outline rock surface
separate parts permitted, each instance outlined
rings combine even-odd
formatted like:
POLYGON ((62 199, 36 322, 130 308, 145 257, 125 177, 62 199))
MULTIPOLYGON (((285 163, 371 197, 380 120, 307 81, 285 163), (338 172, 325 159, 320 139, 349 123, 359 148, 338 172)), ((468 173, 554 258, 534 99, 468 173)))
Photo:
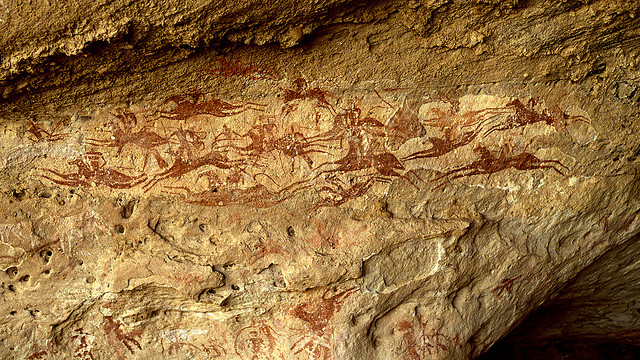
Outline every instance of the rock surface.
POLYGON ((475 359, 507 335, 485 358, 577 355, 584 347, 550 347, 546 353, 531 350, 557 341, 638 345, 639 274, 640 146, 640 5, 633 1, 401 1, 227 2, 12 2, 0 0, 0 137, 0 317, 0 357, 8 359, 475 359))

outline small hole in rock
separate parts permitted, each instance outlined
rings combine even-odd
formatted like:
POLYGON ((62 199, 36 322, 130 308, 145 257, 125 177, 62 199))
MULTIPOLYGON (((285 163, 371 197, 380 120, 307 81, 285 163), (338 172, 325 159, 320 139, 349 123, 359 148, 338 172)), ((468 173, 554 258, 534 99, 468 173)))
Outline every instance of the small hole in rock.
POLYGON ((7 274, 11 277, 13 277, 17 275, 18 274, 18 270, 17 267, 9 267, 6 271, 7 274))
POLYGON ((26 194, 26 192, 23 188, 23 190, 14 190, 12 196, 13 194, 13 197, 20 201, 23 199, 26 194))
POLYGON ((47 249, 40 251, 40 255, 44 262, 47 263, 49 262, 51 257, 53 254, 53 252, 51 250, 47 249))
POLYGON ((240 289, 239 286, 234 284, 235 285, 231 285, 231 287, 232 289, 237 291, 238 290, 240 289))
POLYGON ((125 219, 129 219, 132 215, 135 209, 137 202, 138 201, 132 200, 123 206, 121 213, 121 217, 125 219))
POLYGON ((30 277, 30 275, 26 274, 28 275, 25 275, 22 277, 20 279, 21 282, 25 282, 29 281, 30 277))
POLYGON ((123 225, 119 224, 116 224, 114 228, 117 233, 122 234, 125 232, 125 229, 123 225))
POLYGON ((39 197, 44 198, 51 198, 52 196, 52 194, 51 193, 47 191, 44 191, 39 194, 39 197))
POLYGON ((52 272, 48 269, 47 269, 43 271, 43 274, 48 275, 52 272))
POLYGON ((17 315, 17 311, 12 311, 11 310, 10 315, 14 316, 17 315))
POLYGON ((9 285, 8 288, 9 291, 15 292, 15 286, 13 285, 9 285))
POLYGON ((288 236, 293 237, 295 234, 295 229, 291 226, 290 225, 287 229, 287 232, 288 236))
POLYGON ((208 289, 207 292, 207 294, 211 295, 215 294, 215 290, 211 289, 208 289))

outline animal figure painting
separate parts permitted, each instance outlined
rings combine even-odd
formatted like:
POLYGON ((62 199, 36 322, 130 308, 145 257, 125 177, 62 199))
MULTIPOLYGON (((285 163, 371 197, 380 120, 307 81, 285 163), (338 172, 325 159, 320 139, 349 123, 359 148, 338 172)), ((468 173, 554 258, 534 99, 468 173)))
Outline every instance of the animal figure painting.
MULTIPOLYGON (((498 98, 495 104, 463 108, 458 101, 424 101, 402 98, 394 104, 384 98, 392 95, 375 90, 359 98, 340 97, 301 75, 287 85, 273 88, 278 94, 275 105, 262 100, 226 99, 214 93, 192 88, 160 100, 158 106, 141 109, 118 108, 108 112, 104 130, 84 136, 81 141, 86 152, 65 161, 63 168, 42 166, 37 169, 39 176, 58 185, 72 187, 152 191, 179 197, 185 202, 210 207, 237 205, 259 208, 276 206, 304 193, 310 193, 308 209, 317 210, 326 207, 338 207, 365 195, 377 187, 396 183, 408 185, 418 191, 434 191, 461 183, 462 178, 477 182, 504 171, 542 171, 548 176, 567 176, 572 170, 560 159, 541 156, 530 149, 531 138, 524 135, 525 130, 536 126, 551 133, 573 122, 588 122, 587 117, 570 115, 556 108, 549 110, 540 99, 498 98), (130 167, 112 165, 131 163, 130 167)), ((202 70, 200 74, 216 77, 239 77, 249 81, 272 81, 278 77, 264 66, 246 64, 238 60, 217 59, 215 67, 202 70)), ((34 143, 53 143, 67 138, 71 133, 57 126, 47 129, 35 123, 29 123, 27 138, 34 143)))

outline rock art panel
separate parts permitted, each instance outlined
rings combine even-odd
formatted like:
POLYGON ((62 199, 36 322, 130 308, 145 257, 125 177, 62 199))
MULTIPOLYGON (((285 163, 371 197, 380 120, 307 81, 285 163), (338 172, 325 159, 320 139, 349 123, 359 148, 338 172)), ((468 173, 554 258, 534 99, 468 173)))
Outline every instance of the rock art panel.
POLYGON ((0 66, 0 318, 0 359, 466 359, 478 357, 531 314, 562 294, 561 300, 595 307, 586 311, 573 307, 571 314, 601 314, 602 299, 615 299, 616 331, 631 343, 636 332, 633 277, 638 266, 631 249, 638 238, 640 202, 637 71, 638 5, 600 1, 539 3, 474 1, 354 3, 340 0, 321 4, 210 4, 205 1, 159 5, 150 12, 133 3, 109 2, 84 22, 72 21, 56 3, 34 11, 0 15, 1 39, 7 45, 0 66), (30 42, 25 28, 30 22, 42 39, 30 42), (603 287, 598 282, 613 273, 622 280, 603 287), (571 298, 572 289, 579 289, 580 299, 571 298), (52 46, 37 47, 46 38, 52 46))
MULTIPOLYGON (((272 103, 223 100, 205 90, 194 90, 159 101, 158 106, 134 110, 121 108, 101 113, 95 125, 106 130, 102 134, 80 129, 86 135, 74 145, 86 149, 79 154, 58 158, 51 156, 30 171, 50 184, 74 187, 121 190, 144 194, 155 193, 171 194, 188 203, 212 207, 239 205, 260 208, 272 207, 304 193, 313 193, 313 200, 306 205, 309 211, 338 206, 366 195, 372 188, 395 182, 410 184, 417 192, 423 189, 437 190, 447 185, 453 186, 464 178, 474 179, 506 171, 525 171, 540 170, 547 176, 569 176, 571 172, 566 159, 547 158, 532 149, 536 133, 553 134, 573 123, 590 124, 584 115, 570 115, 559 109, 549 110, 540 99, 516 99, 492 96, 465 96, 452 103, 440 101, 425 101, 417 114, 407 117, 402 103, 392 104, 383 97, 398 94, 376 91, 353 98, 338 98, 300 77, 289 87, 272 89, 282 99, 272 103), (302 119, 314 116, 316 121, 305 125, 287 119, 302 119), (47 164, 67 162, 61 169, 47 164), (111 165, 130 163, 128 167, 111 165)), ((37 138, 25 137, 24 143, 43 141, 43 136, 37 138)), ((48 137, 49 142, 62 141, 64 137, 48 137)), ((404 98, 404 102, 417 100, 404 98)))

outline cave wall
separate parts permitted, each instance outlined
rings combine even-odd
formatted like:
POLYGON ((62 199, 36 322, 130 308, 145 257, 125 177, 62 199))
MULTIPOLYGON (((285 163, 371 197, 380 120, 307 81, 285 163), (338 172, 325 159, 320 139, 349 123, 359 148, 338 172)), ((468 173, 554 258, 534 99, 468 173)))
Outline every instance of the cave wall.
POLYGON ((0 303, 0 357, 10 359, 456 359, 476 358, 517 327, 504 343, 512 350, 565 336, 637 343, 639 301, 636 289, 639 191, 640 7, 635 1, 390 1, 242 2, 82 2, 0 2, 0 137, 0 303))

